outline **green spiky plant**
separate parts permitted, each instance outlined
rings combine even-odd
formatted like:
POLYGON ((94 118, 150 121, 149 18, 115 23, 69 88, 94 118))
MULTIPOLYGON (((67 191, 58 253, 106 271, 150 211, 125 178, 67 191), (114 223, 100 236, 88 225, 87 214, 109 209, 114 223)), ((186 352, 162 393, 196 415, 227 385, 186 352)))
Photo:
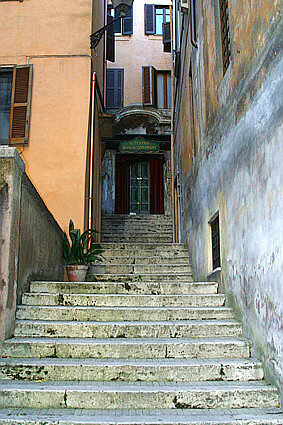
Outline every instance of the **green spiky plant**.
POLYGON ((64 233, 63 244, 63 256, 65 261, 67 265, 88 265, 93 262, 102 261, 101 255, 104 251, 101 245, 95 241, 95 236, 98 232, 92 229, 88 229, 81 234, 80 229, 75 229, 74 224, 72 220, 70 220, 69 225, 69 232, 70 242, 66 233, 64 233))

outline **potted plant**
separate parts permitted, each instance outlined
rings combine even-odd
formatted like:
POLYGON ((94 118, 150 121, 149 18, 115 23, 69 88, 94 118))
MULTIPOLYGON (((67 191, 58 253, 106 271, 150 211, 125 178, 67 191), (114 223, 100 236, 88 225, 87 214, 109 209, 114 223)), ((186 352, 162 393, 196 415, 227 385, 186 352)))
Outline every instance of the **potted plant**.
POLYGON ((104 252, 101 245, 95 241, 95 236, 98 232, 92 229, 88 229, 81 234, 80 229, 75 229, 73 221, 71 219, 69 225, 69 232, 70 242, 66 233, 64 233, 63 244, 63 256, 66 263, 66 267, 69 281, 76 281, 80 282, 85 280, 86 274, 90 263, 103 260, 100 255, 104 252))

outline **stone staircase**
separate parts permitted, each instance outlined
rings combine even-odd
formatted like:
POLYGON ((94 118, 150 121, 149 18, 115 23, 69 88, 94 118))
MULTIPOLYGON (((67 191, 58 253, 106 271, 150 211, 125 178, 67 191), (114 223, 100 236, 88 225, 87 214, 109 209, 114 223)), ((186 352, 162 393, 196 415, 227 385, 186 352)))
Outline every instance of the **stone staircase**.
POLYGON ((218 293, 217 282, 193 282, 186 245, 163 243, 121 243, 104 243, 105 264, 92 266, 88 282, 79 283, 59 282, 31 282, 30 291, 23 295, 22 305, 18 306, 14 337, 1 344, 0 373, 0 425, 67 425, 130 424, 251 425, 283 425, 283 416, 279 408, 278 390, 264 381, 262 366, 257 360, 250 357, 250 344, 242 335, 241 324, 234 320, 232 310, 225 305, 225 296, 218 293))
POLYGON ((144 242, 151 243, 168 243, 172 242, 172 216, 164 215, 124 215, 106 214, 108 215, 103 215, 102 220, 101 238, 102 242, 136 242, 140 243, 144 242))

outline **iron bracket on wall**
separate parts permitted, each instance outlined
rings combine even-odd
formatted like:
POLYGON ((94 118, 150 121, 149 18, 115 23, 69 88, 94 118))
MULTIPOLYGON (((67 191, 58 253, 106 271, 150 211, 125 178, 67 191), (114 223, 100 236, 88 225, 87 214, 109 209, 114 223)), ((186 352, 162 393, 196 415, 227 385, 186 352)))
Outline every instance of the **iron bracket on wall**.
POLYGON ((119 17, 115 19, 103 27, 92 34, 91 33, 90 40, 90 48, 93 49, 98 45, 108 27, 109 27, 114 23, 126 15, 122 13, 121 13, 119 17))

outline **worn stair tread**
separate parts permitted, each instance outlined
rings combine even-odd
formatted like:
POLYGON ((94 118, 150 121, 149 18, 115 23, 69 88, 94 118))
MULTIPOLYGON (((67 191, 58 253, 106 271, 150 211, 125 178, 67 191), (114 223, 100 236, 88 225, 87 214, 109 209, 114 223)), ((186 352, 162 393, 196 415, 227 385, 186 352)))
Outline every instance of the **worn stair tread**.
MULTIPOLYGON (((60 324, 74 326, 82 325, 89 326, 96 325, 100 326, 115 325, 119 326, 123 325, 130 326, 135 326, 149 325, 149 321, 125 321, 121 322, 113 321, 107 321, 103 322, 97 321, 69 321, 51 320, 53 321, 45 320, 35 320, 17 319, 15 324, 39 324, 56 325, 60 324)), ((199 325, 203 326, 216 325, 237 325, 241 326, 241 323, 233 319, 226 319, 222 320, 214 319, 207 319, 203 320, 167 320, 166 322, 162 321, 151 321, 150 324, 152 326, 164 326, 169 325, 194 326, 199 325)))
POLYGON ((122 359, 108 358, 99 359, 91 358, 84 359, 56 358, 33 358, 29 359, 25 358, 14 358, 12 357, 6 358, 1 357, 0 360, 0 367, 4 365, 22 365, 26 366, 43 365, 73 366, 97 366, 101 365, 106 366, 119 366, 123 365, 142 366, 193 366, 204 365, 227 366, 231 365, 250 366, 256 365, 260 367, 261 363, 256 359, 252 358, 233 358, 229 359, 225 358, 205 359, 164 358, 158 359, 136 359, 126 358, 122 359))
POLYGON ((17 424, 34 425, 66 425, 68 424, 75 425, 156 425, 160 424, 167 425, 177 425, 181 424, 196 425, 283 425, 283 414, 281 409, 277 408, 223 409, 160 409, 150 410, 146 409, 138 410, 118 410, 86 409, 83 411, 80 409, 44 409, 8 408, 6 409, 0 409, 0 425, 7 425, 17 424))
POLYGON ((260 390, 267 391, 272 390, 278 392, 277 388, 263 381, 210 381, 200 382, 194 381, 184 382, 171 382, 161 381, 157 382, 153 381, 149 382, 103 381, 46 381, 40 380, 39 382, 33 381, 16 381, 0 380, 0 392, 3 390, 40 390, 38 391, 51 390, 59 391, 72 390, 97 392, 101 391, 120 392, 130 392, 134 393, 143 392, 164 392, 168 391, 191 392, 203 392, 227 390, 229 391, 242 390, 260 390))
POLYGON ((82 295, 83 293, 95 295, 96 294, 114 294, 119 293, 123 294, 144 295, 158 295, 158 294, 153 292, 159 291, 159 296, 160 295, 190 295, 190 290, 192 295, 198 290, 205 294, 209 295, 210 293, 217 294, 218 282, 177 282, 172 281, 168 282, 126 282, 105 281, 101 280, 98 282, 93 282, 89 281, 83 282, 64 282, 56 281, 52 282, 44 281, 41 282, 37 281, 32 282, 30 286, 30 293, 72 293, 77 293, 74 291, 79 291, 82 295), (83 292, 85 291, 92 291, 90 292, 83 292))

